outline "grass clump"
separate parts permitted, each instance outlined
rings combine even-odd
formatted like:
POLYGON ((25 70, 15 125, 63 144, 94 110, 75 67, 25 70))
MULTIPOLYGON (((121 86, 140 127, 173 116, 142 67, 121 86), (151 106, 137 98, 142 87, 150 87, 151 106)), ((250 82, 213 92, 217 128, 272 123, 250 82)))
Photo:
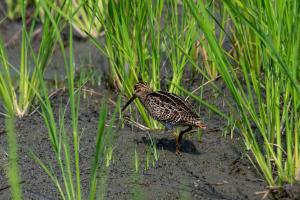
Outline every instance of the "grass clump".
POLYGON ((201 2, 195 3, 188 1, 189 7, 195 18, 200 29, 204 34, 211 50, 211 55, 216 62, 217 69, 232 95, 236 104, 235 119, 237 127, 244 137, 245 144, 252 153, 249 157, 259 168, 269 185, 277 185, 281 186, 285 183, 294 183, 295 175, 299 167, 299 142, 300 130, 299 111, 300 107, 299 96, 299 55, 300 40, 297 33, 300 27, 299 19, 299 6, 297 1, 282 2, 258 1, 224 1, 217 5, 224 9, 224 17, 228 17, 231 22, 229 26, 223 26, 217 21, 222 31, 228 30, 225 34, 230 36, 234 50, 232 55, 223 49, 214 34, 214 28, 212 24, 205 22, 213 17, 207 8, 209 6, 201 2))
MULTIPOLYGON (((64 110, 60 112, 58 122, 55 118, 55 115, 49 99, 47 88, 43 80, 41 71, 39 75, 41 83, 41 95, 37 94, 41 104, 42 112, 42 116, 47 127, 50 140, 61 175, 59 178, 52 169, 52 166, 45 163, 32 152, 33 157, 49 176, 57 188, 62 199, 84 199, 87 197, 83 197, 83 189, 81 186, 82 177, 81 179, 80 158, 79 152, 80 146, 80 140, 78 124, 78 120, 80 104, 80 88, 75 90, 75 70, 73 50, 73 39, 72 26, 70 26, 69 37, 69 61, 65 60, 65 67, 68 79, 68 96, 69 94, 68 104, 64 110), (69 132, 65 128, 65 123, 64 119, 67 108, 70 108, 71 118, 71 136, 72 140, 69 140, 69 132)), ((100 167, 105 165, 105 156, 109 158, 109 152, 105 153, 105 149, 107 149, 106 139, 112 134, 113 130, 112 128, 115 120, 117 109, 115 111, 109 124, 108 128, 105 128, 108 115, 108 108, 106 103, 102 103, 98 125, 98 129, 95 146, 95 155, 91 167, 90 187, 88 189, 88 199, 94 199, 97 195, 99 183, 103 184, 97 177, 100 167)), ((66 60, 66 52, 62 45, 61 50, 65 56, 63 56, 66 60)))
MULTIPOLYGON (((63 25, 61 22, 61 18, 60 14, 47 7, 48 11, 42 26, 42 34, 39 48, 37 52, 34 51, 32 46, 34 29, 36 28, 38 15, 38 11, 35 9, 29 28, 26 21, 26 1, 21 1, 22 30, 21 33, 21 50, 20 54, 21 56, 19 68, 11 65, 8 60, 2 38, 0 37, 0 61, 2 70, 0 72, 0 97, 3 101, 7 113, 13 114, 18 117, 22 117, 28 113, 35 97, 35 91, 39 91, 40 81, 38 77, 38 70, 43 74, 45 70, 54 48, 54 46, 57 40, 57 31, 60 35, 63 25), (54 29, 53 27, 59 24, 62 25, 59 29, 54 29), (14 79, 14 74, 16 74, 18 78, 14 79), (32 66, 30 59, 34 61, 32 66)), ((36 6, 41 7, 46 6, 43 4, 39 4, 36 6)))
MULTIPOLYGON (((72 18, 71 24, 78 35, 84 38, 88 37, 87 36, 86 31, 90 35, 97 37, 101 35, 101 30, 102 24, 97 20, 96 20, 94 12, 96 10, 103 13, 103 9, 107 2, 106 0, 100 1, 94 1, 76 0, 72 1, 68 0, 58 0, 54 2, 52 1, 45 1, 46 5, 58 11, 68 20, 70 20, 70 15, 72 18)), ((45 7, 38 8, 42 19, 43 19, 47 11, 45 7)), ((35 6, 43 2, 40 0, 35 0, 35 6)))
POLYGON ((18 17, 20 17, 21 9, 21 5, 22 3, 16 0, 5 0, 6 6, 7 17, 10 19, 14 19, 18 17))
MULTIPOLYGON (((187 67, 197 66, 196 70, 204 74, 206 72, 196 65, 190 64, 189 60, 194 57, 195 52, 198 47, 197 44, 200 36, 195 25, 196 21, 189 11, 185 1, 180 4, 177 0, 168 1, 158 0, 149 2, 139 1, 122 2, 116 1, 110 1, 105 7, 103 12, 95 12, 96 17, 103 25, 105 33, 105 45, 99 43, 95 38, 91 37, 92 40, 102 53, 108 57, 111 68, 111 81, 120 91, 131 97, 134 84, 140 81, 144 81, 149 83, 154 91, 161 89, 161 84, 166 84, 165 90, 172 92, 177 94, 181 92, 175 85, 182 85, 183 81, 184 73, 187 67), (168 82, 161 80, 170 80, 168 82), (163 73, 166 77, 162 76, 163 73)), ((149 118, 139 101, 135 101, 138 111, 147 127, 156 128, 159 126, 153 119, 149 118)), ((195 63, 199 62, 194 60, 195 63)))

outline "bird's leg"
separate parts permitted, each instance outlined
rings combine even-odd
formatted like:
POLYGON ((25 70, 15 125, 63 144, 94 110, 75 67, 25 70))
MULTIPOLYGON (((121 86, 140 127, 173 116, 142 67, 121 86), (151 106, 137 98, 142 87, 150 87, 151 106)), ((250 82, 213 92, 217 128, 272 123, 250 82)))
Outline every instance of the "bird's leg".
POLYGON ((190 131, 191 129, 192 131, 192 126, 189 126, 188 128, 184 130, 179 133, 178 137, 176 137, 176 154, 179 155, 180 155, 181 139, 182 141, 183 134, 190 131))

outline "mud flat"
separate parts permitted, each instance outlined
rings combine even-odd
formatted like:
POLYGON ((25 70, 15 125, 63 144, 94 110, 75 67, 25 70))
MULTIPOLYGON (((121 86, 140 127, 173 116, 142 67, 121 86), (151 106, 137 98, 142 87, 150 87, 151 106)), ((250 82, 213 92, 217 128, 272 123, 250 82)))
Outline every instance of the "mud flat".
MULTIPOLYGON (((203 132, 202 141, 198 143, 197 133, 192 133, 184 138, 182 146, 182 156, 175 155, 175 142, 173 136, 163 131, 143 131, 125 125, 125 128, 115 128, 113 147, 113 155, 110 165, 107 169, 102 168, 103 172, 99 177, 103 182, 105 199, 130 199, 141 196, 146 199, 258 199, 262 198, 254 193, 264 190, 265 184, 261 177, 257 174, 251 164, 246 158, 242 158, 241 150, 242 140, 237 137, 232 140, 223 138, 221 131, 203 132), (156 142, 159 156, 158 161, 146 169, 146 150, 151 144, 150 137, 156 142), (134 156, 136 151, 139 156, 140 168, 137 173, 134 166, 134 156)), ((32 151, 45 162, 52 165, 54 171, 59 172, 51 146, 46 128, 40 115, 36 113, 31 116, 16 120, 16 127, 19 151, 18 152, 22 183, 24 199, 59 199, 59 194, 48 176, 43 170, 29 155, 29 151, 32 151)), ((88 190, 88 181, 90 174, 90 164, 93 158, 94 147, 98 120, 99 101, 95 98, 81 100, 81 109, 79 117, 79 126, 81 131, 80 152, 82 187, 84 191, 88 190)), ((59 105, 67 102, 67 96, 63 95, 53 100, 53 105, 58 112, 59 105)), ((0 143, 3 152, 7 150, 7 146, 5 134, 0 134, 0 143)), ((0 189, 8 184, 2 168, 0 176, 0 189)), ((10 199, 9 188, 0 192, 0 199, 10 199)), ((207 124, 215 127, 219 125, 217 119, 207 120, 207 124)), ((68 111, 65 118, 66 127, 70 127, 70 114, 68 111)), ((4 119, 0 118, 0 129, 4 129, 4 119)))

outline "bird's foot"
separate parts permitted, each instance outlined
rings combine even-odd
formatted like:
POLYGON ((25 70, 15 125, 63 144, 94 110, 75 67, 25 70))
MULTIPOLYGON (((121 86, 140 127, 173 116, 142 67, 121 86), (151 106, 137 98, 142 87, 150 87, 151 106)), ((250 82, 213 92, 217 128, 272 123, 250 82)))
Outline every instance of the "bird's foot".
POLYGON ((179 156, 181 155, 181 150, 180 145, 176 145, 176 155, 179 156))

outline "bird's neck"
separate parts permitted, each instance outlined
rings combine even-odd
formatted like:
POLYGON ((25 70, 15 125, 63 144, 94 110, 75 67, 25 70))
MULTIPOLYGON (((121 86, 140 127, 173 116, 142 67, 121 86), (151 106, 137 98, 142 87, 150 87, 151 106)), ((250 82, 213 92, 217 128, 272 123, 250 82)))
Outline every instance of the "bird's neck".
POLYGON ((144 104, 146 100, 147 96, 149 93, 149 92, 145 93, 144 93, 138 96, 138 97, 142 104, 143 103, 144 104))

